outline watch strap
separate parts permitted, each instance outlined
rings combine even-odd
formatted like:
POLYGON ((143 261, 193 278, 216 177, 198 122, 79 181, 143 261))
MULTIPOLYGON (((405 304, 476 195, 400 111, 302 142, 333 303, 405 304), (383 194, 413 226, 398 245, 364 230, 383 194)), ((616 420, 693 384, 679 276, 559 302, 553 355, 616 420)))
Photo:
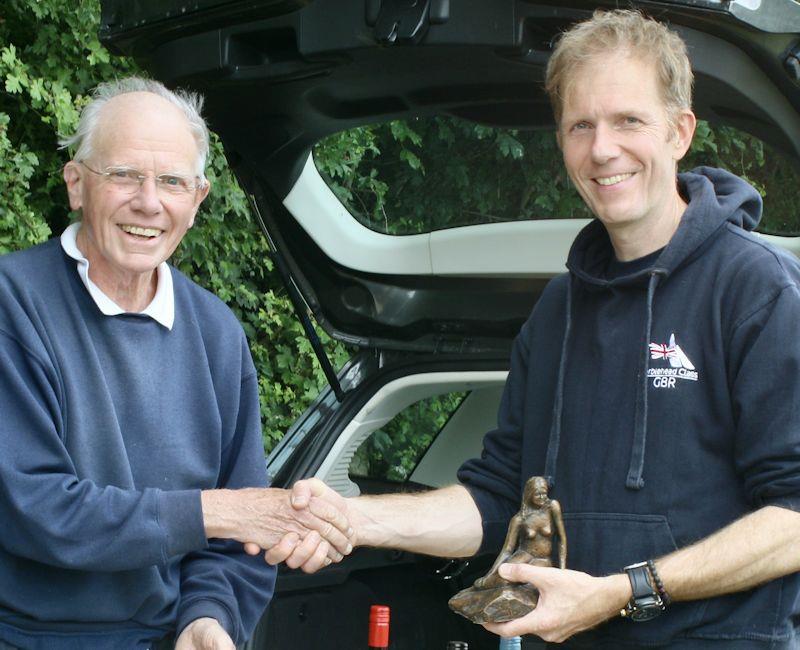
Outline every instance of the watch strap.
POLYGON ((654 580, 648 566, 647 561, 624 567, 624 571, 628 576, 632 590, 632 597, 620 613, 622 616, 638 622, 648 620, 660 614, 665 608, 665 604, 654 584, 654 580))
POLYGON ((636 600, 656 594, 656 591, 650 581, 650 575, 647 563, 643 562, 638 564, 632 565, 624 569, 628 575, 632 587, 633 599, 636 600))

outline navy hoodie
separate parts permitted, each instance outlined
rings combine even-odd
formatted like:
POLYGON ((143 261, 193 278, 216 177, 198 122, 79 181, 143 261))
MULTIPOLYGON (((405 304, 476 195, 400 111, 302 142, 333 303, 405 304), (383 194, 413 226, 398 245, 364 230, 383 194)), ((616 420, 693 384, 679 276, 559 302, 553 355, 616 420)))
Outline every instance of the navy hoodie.
MULTIPOLYGON (((563 510, 568 542, 568 568, 600 576, 620 572, 625 565, 664 555, 707 536, 748 513, 768 504, 800 510, 800 302, 798 260, 750 233, 761 217, 759 193, 741 179, 719 169, 700 168, 679 176, 679 189, 689 204, 670 243, 658 253, 630 263, 617 263, 605 227, 595 219, 580 232, 569 253, 568 273, 550 282, 515 342, 510 371, 495 430, 486 435, 481 458, 466 462, 458 472, 482 513, 484 533, 482 552, 501 547, 509 517, 518 509, 525 480, 532 475, 547 475, 563 510)), ((640 625, 617 618, 577 637, 575 643, 664 644, 680 640, 682 647, 702 647, 715 639, 727 647, 793 647, 800 639, 791 619, 800 616, 800 576, 791 575, 749 591, 700 601, 673 603, 661 617, 640 625)))

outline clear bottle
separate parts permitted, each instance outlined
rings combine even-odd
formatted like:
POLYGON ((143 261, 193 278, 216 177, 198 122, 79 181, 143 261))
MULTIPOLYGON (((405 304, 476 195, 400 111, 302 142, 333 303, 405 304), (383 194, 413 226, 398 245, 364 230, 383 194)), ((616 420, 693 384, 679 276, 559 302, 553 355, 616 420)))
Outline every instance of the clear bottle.
POLYGON ((499 645, 499 650, 521 650, 521 637, 517 636, 518 637, 505 638, 501 638, 499 645))
POLYGON ((370 609, 368 640, 368 650, 389 650, 390 607, 383 605, 372 605, 370 609))

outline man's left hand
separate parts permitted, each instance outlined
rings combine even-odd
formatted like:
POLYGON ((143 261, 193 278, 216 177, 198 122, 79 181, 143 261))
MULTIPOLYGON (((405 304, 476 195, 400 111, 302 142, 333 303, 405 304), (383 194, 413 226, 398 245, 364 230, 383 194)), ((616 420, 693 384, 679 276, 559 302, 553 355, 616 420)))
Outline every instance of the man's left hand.
POLYGON ((625 606, 631 595, 630 583, 624 574, 598 578, 581 572, 521 564, 502 564, 499 569, 500 576, 512 582, 528 582, 539 590, 538 606, 528 614, 518 619, 504 623, 487 623, 483 627, 496 634, 505 637, 533 634, 546 641, 560 643, 579 632, 594 627, 615 615, 625 606))
POLYGON ((235 650, 235 645, 229 635, 216 619, 210 618, 199 618, 187 625, 178 637, 175 646, 175 650, 235 650))

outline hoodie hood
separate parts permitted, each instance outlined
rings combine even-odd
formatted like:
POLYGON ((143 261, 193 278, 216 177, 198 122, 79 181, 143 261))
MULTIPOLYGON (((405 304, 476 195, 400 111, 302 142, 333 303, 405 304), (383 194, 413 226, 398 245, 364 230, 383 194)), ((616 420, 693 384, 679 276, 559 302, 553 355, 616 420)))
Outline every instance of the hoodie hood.
POLYGON ((583 282, 585 287, 596 291, 614 287, 646 288, 644 329, 640 345, 641 353, 637 375, 640 388, 636 396, 633 439, 626 488, 637 490, 644 486, 643 474, 647 433, 648 396, 647 379, 650 357, 648 343, 651 339, 654 301, 657 287, 679 268, 692 260, 719 229, 729 223, 751 232, 759 223, 762 211, 761 197, 752 186, 727 171, 706 167, 678 175, 678 189, 688 203, 676 232, 652 264, 629 274, 607 278, 606 271, 614 257, 613 247, 604 225, 596 218, 582 230, 571 247, 567 264, 570 273, 567 294, 564 337, 558 371, 552 421, 546 459, 546 472, 551 488, 555 483, 555 471, 560 444, 564 399, 565 372, 572 326, 572 303, 575 283, 583 282))
POLYGON ((762 212, 762 200, 757 191, 742 179, 724 170, 707 167, 699 167, 691 171, 678 175, 678 188, 688 205, 682 217, 678 228, 670 241, 650 268, 642 269, 631 275, 607 280, 605 272, 614 254, 610 239, 604 226, 597 218, 581 230, 570 250, 566 266, 572 274, 587 283, 600 286, 634 284, 644 284, 655 269, 664 279, 692 258, 714 232, 724 224, 730 223, 749 231, 754 230, 760 221, 762 212))

